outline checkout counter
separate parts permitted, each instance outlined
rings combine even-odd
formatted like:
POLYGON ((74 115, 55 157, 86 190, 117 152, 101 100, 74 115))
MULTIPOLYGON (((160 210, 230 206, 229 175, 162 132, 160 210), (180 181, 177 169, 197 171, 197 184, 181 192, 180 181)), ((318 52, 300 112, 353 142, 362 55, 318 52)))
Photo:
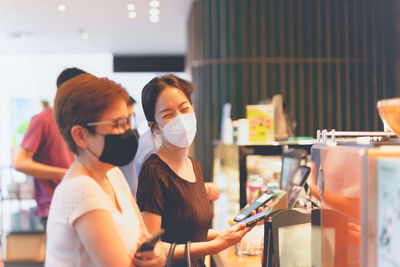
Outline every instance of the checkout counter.
MULTIPOLYGON (((318 139, 318 143, 314 144, 311 149, 311 168, 309 196, 318 207, 308 211, 310 218, 309 227, 311 237, 307 238, 304 260, 312 266, 346 266, 350 267, 373 266, 392 266, 386 264, 393 263, 400 264, 400 240, 400 232, 397 228, 400 222, 400 139, 390 138, 381 138, 380 133, 368 133, 368 137, 332 138, 329 141, 326 137, 318 139)), ((216 266, 289 266, 277 256, 274 261, 268 260, 266 241, 264 241, 264 251, 262 255, 256 256, 238 256, 234 246, 213 256, 216 266)), ((284 201, 280 202, 284 206, 276 206, 275 209, 287 208, 287 194, 284 201)), ((274 244, 275 250, 275 256, 279 255, 281 246, 274 244)), ((338 137, 341 133, 333 131, 327 134, 338 137)), ((273 234, 282 236, 282 231, 278 230, 273 234)), ((293 235, 286 234, 286 238, 293 239, 293 235)), ((283 241, 279 239, 275 239, 275 243, 283 241)), ((305 209, 312 207, 308 205, 305 209)))

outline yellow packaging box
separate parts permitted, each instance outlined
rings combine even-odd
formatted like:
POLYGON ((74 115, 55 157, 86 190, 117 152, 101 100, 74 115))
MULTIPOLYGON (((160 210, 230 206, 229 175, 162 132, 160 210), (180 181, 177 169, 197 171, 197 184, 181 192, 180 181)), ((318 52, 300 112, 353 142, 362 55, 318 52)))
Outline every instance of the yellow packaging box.
POLYGON ((246 105, 246 116, 249 122, 249 143, 261 143, 270 141, 274 141, 274 105, 246 105))

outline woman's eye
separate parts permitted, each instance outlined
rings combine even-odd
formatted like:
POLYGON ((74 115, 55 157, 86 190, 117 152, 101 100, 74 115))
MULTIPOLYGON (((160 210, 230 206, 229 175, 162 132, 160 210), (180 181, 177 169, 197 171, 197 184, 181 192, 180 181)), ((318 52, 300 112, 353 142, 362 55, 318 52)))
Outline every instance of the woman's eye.
POLYGON ((167 119, 171 118, 172 115, 170 114, 166 114, 162 116, 163 119, 167 119))
POLYGON ((181 112, 185 113, 189 111, 189 107, 186 107, 182 109, 181 112))

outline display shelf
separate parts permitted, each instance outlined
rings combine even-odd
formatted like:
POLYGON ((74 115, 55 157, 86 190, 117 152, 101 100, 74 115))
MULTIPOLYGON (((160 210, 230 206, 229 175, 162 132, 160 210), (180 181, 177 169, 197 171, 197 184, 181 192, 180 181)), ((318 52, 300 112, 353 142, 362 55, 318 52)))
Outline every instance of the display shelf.
POLYGON ((2 259, 5 266, 44 266, 45 237, 45 233, 39 219, 34 215, 34 211, 36 204, 33 193, 33 178, 22 173, 17 172, 12 166, 6 166, 0 169, 0 183, 1 181, 0 192, 1 227, 2 259))
POLYGON ((4 267, 43 267, 44 265, 44 261, 25 261, 17 260, 15 261, 3 261, 4 267))
POLYGON ((20 230, 16 231, 12 230, 14 231, 3 232, 3 234, 8 235, 34 235, 45 234, 45 231, 43 230, 20 230))
POLYGON ((35 200, 34 197, 2 197, 1 200, 4 201, 17 201, 26 200, 30 200, 34 201, 35 200))

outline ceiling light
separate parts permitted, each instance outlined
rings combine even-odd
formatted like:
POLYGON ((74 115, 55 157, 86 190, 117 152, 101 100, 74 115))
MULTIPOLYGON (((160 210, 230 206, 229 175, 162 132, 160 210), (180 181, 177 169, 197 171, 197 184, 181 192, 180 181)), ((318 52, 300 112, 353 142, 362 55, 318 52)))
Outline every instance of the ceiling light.
POLYGON ((150 15, 153 16, 158 16, 160 13, 159 9, 155 8, 151 8, 149 12, 150 15))
POLYGON ((149 20, 154 23, 157 23, 159 20, 159 16, 150 16, 149 20))
POLYGON ((60 4, 59 6, 58 4, 58 9, 61 13, 62 12, 66 11, 66 6, 64 4, 60 4))
POLYGON ((150 7, 155 8, 159 7, 160 6, 160 2, 157 0, 153 0, 149 2, 150 7))
POLYGON ((83 31, 81 34, 81 38, 84 40, 87 40, 89 38, 89 34, 87 32, 83 31))
POLYGON ((127 6, 127 10, 130 11, 134 11, 135 9, 135 5, 133 3, 129 3, 127 6))
POLYGON ((128 13, 128 17, 131 19, 132 19, 136 18, 137 14, 135 11, 132 11, 128 13))

